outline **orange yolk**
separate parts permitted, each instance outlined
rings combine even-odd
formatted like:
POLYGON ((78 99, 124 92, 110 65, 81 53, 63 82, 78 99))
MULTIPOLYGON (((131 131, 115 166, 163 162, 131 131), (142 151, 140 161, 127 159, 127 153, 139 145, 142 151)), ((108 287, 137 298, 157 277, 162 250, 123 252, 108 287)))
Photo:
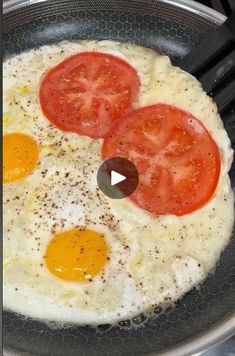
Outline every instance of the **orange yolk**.
POLYGON ((47 267, 53 274, 62 279, 70 281, 78 281, 82 282, 87 281, 91 281, 103 268, 108 258, 108 248, 103 235, 87 229, 81 228, 67 231, 54 235, 47 247, 45 258, 47 267))
POLYGON ((39 156, 39 150, 37 142, 31 137, 25 134, 17 133, 11 133, 3 136, 3 183, 10 183, 25 177, 31 173, 36 167, 38 162, 39 156))

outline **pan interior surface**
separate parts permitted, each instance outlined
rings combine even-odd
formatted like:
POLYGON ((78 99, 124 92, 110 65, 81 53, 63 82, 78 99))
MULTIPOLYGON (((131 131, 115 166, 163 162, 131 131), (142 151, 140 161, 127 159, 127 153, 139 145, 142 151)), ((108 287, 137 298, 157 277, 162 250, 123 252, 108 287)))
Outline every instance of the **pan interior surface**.
MULTIPOLYGON (((5 56, 13 55, 46 44, 58 42, 64 39, 108 39, 134 43, 153 48, 170 56, 175 64, 209 33, 217 27, 217 21, 189 9, 177 7, 173 2, 152 0, 86 0, 73 1, 65 0, 49 0, 12 8, 4 14, 3 22, 4 38, 4 52, 5 56)), ((189 343, 229 318, 234 314, 235 287, 235 242, 233 238, 230 244, 225 250, 215 273, 210 276, 199 291, 194 290, 190 292, 172 308, 149 321, 143 326, 138 327, 138 317, 136 321, 137 327, 130 330, 124 325, 106 330, 104 325, 101 332, 89 327, 72 327, 65 329, 54 329, 42 323, 8 312, 4 312, 3 319, 3 332, 5 345, 23 351, 30 352, 35 355, 119 355, 163 353, 185 343, 189 343)), ((231 111, 223 120, 233 145, 235 145, 235 113, 231 111)), ((234 164, 230 174, 233 190, 235 187, 235 170, 234 164)))

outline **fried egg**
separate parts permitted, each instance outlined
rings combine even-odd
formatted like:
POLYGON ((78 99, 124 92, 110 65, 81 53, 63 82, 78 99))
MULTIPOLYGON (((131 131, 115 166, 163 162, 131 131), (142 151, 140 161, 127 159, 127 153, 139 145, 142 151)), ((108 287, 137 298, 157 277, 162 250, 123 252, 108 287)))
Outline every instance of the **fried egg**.
POLYGON ((57 44, 40 47, 7 59, 4 64, 3 168, 4 186, 4 258, 3 262, 4 292, 4 308, 28 316, 45 321, 56 321, 60 326, 64 323, 89 324, 115 323, 143 312, 149 312, 157 305, 168 305, 180 298, 188 291, 203 282, 214 269, 224 248, 229 242, 234 221, 234 199, 228 174, 233 158, 233 151, 216 106, 206 94, 196 79, 179 68, 172 65, 169 58, 149 49, 134 45, 109 41, 64 41, 57 44), (97 51, 112 54, 125 60, 135 68, 141 80, 139 106, 161 102, 177 106, 189 112, 204 124, 219 147, 221 158, 221 171, 218 185, 214 194, 206 205, 190 214, 179 216, 154 216, 139 208, 128 199, 114 200, 105 196, 97 187, 96 174, 102 162, 100 151, 103 139, 95 139, 59 130, 48 121, 41 111, 38 95, 41 78, 49 68, 68 56, 83 51, 97 51))

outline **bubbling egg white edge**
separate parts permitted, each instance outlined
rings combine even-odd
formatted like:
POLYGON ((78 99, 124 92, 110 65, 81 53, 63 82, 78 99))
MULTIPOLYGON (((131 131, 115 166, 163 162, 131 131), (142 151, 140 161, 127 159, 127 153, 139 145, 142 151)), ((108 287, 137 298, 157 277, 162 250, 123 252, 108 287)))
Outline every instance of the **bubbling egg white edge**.
MULTIPOLYGON (((222 168, 224 169, 222 172, 223 175, 227 173, 229 169, 230 164, 231 166, 232 158, 231 145, 228 139, 224 136, 228 135, 225 133, 221 134, 221 142, 223 139, 224 144, 225 142, 224 148, 225 146, 224 151, 225 161, 222 168), (228 151, 230 152, 229 155, 228 153, 227 155, 228 151)), ((119 53, 118 51, 114 51, 109 49, 105 49, 105 43, 109 42, 108 46, 112 46, 112 42, 106 41, 101 42, 104 44, 103 48, 97 49, 101 51, 106 51, 109 53, 116 55, 118 55, 124 59, 128 59, 127 60, 129 59, 122 54, 117 54, 119 53)), ((167 57, 160 57, 157 59, 168 61, 167 57)), ((64 45, 65 47, 69 45, 69 42, 64 42, 64 45)), ((205 278, 205 276, 201 276, 201 280, 205 278)), ((171 217, 166 217, 166 219, 169 219, 171 217)), ((107 320, 109 319, 105 319, 105 323, 107 320)), ((216 142, 218 142, 217 139, 216 137, 216 142)), ((221 143, 220 141, 220 146, 221 148, 221 143)), ((150 99, 149 104, 151 101, 150 99)), ((122 318, 124 317, 123 315, 122 318)))

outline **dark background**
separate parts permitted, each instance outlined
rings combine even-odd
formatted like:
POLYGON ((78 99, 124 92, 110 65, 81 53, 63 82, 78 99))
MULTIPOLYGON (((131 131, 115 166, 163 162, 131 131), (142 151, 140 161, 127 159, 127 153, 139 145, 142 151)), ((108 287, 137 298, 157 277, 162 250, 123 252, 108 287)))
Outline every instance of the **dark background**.
MULTIPOLYGON (((235 336, 220 345, 216 346, 212 348, 208 351, 202 354, 202 356, 235 356, 235 336)), ((198 0, 196 1, 200 3, 210 7, 222 13, 228 17, 232 10, 235 10, 235 0, 203 0, 198 0)))
POLYGON ((235 0, 195 0, 198 2, 205 5, 215 9, 216 10, 228 16, 233 8, 235 11, 235 0))

